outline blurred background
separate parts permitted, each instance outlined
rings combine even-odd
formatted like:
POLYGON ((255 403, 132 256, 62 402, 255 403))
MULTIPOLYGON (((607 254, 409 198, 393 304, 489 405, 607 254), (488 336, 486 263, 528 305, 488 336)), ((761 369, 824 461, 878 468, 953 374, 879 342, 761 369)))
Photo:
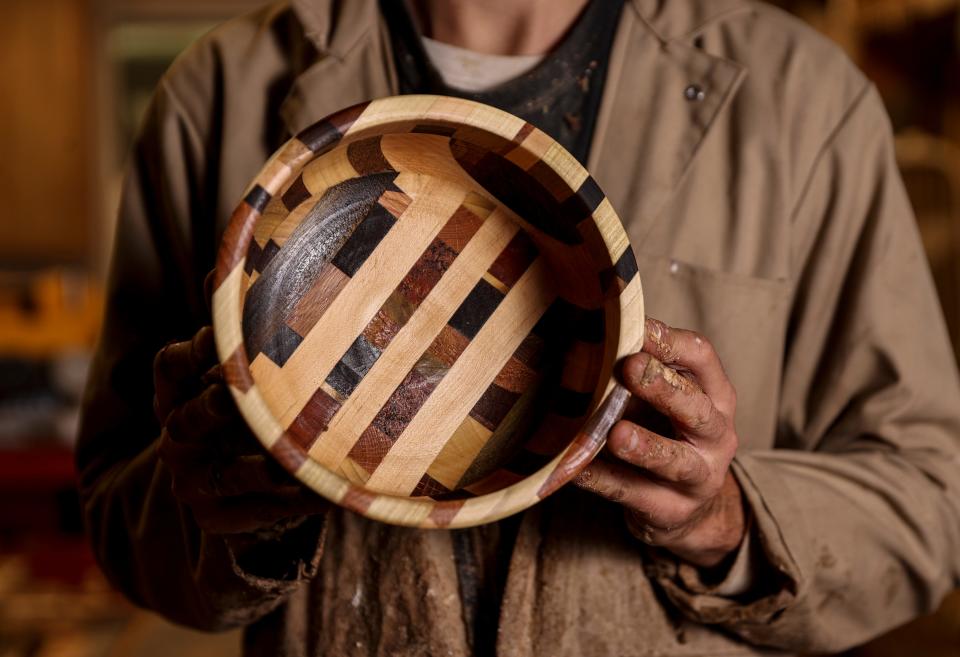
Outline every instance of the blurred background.
MULTIPOLYGON (((178 628, 132 607, 111 590, 95 566, 83 537, 74 484, 72 453, 78 405, 103 306, 103 285, 120 181, 129 145, 157 80, 178 52, 217 23, 261 4, 263 0, 1 0, 0 17, 0 196, 7 199, 0 225, 0 496, 0 657, 140 657, 175 654, 180 657, 238 655, 239 634, 205 635, 178 628)), ((778 3, 838 42, 877 85, 886 102, 897 133, 897 152, 955 347, 960 354, 960 0, 782 0, 778 3)), ((960 594, 955 594, 931 617, 921 619, 852 653, 855 657, 960 656, 960 594)))

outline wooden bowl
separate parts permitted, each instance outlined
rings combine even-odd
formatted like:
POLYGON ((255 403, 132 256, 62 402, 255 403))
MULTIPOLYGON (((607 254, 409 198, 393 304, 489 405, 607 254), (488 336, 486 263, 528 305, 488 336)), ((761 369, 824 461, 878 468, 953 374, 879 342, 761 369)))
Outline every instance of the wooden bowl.
POLYGON ((640 347, 643 329, 643 300, 636 262, 621 222, 595 182, 568 152, 531 124, 489 106, 449 97, 409 95, 382 99, 348 108, 304 130, 284 145, 267 163, 232 216, 218 255, 213 310, 217 346, 227 381, 243 416, 265 447, 299 479, 326 498, 366 516, 394 524, 425 527, 465 527, 495 520, 529 507, 571 479, 601 449, 610 426, 620 417, 629 394, 612 380, 615 361, 640 347))

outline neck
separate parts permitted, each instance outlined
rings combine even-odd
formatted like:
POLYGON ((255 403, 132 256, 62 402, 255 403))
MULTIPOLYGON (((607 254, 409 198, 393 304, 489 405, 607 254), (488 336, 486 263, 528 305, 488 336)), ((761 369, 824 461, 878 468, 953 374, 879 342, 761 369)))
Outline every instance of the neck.
POLYGON ((441 42, 481 53, 500 55, 539 55, 547 53, 558 43, 590 0, 414 0, 412 4, 421 32, 426 36, 441 42))

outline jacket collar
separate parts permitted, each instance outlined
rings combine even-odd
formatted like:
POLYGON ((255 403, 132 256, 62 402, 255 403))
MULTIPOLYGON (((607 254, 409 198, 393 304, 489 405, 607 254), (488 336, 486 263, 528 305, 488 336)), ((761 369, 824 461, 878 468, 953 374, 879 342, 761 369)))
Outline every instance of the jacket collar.
POLYGON ((629 0, 638 16, 646 23, 647 27, 663 41, 694 38, 703 28, 731 14, 749 10, 749 4, 744 0, 697 0, 684 2, 675 0, 629 0))
MULTIPOLYGON (((319 52, 341 57, 353 47, 359 38, 368 33, 372 26, 377 12, 377 1, 370 0, 290 0, 291 6, 305 28, 305 34, 313 43, 319 52)), ((744 0, 700 0, 692 2, 679 2, 675 0, 628 0, 635 12, 662 41, 694 36, 705 26, 734 12, 745 11, 750 7, 744 0)))
MULTIPOLYGON (((627 0, 616 35, 588 167, 618 211, 633 218, 632 239, 636 240, 646 233, 692 163, 701 143, 735 94, 746 72, 743 66, 695 47, 696 36, 713 22, 750 8, 744 0, 627 0), (687 100, 685 93, 689 86, 704 92, 703 100, 687 100)), ((387 31, 380 17, 377 0, 289 0, 319 54, 318 61, 299 74, 280 110, 291 135, 348 105, 398 92, 387 31)))
POLYGON ((704 140, 736 93, 746 73, 745 67, 733 61, 707 53, 696 45, 696 38, 704 28, 720 18, 749 8, 742 0, 633 0, 626 5, 614 43, 588 167, 624 221, 631 220, 628 228, 635 249, 642 248, 644 238, 692 164, 704 140), (687 99, 688 88, 694 94, 695 100, 687 99), (697 91, 704 93, 701 100, 696 99, 697 91))

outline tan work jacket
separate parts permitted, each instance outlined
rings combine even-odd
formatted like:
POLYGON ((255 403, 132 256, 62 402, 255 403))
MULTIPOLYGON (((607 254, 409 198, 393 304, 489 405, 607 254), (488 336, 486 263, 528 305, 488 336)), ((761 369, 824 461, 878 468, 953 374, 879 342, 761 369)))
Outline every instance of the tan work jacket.
MULTIPOLYGON (((498 650, 501 657, 610 657, 838 651, 934 608, 960 576, 960 393, 953 359, 909 205, 893 159, 890 128, 876 91, 833 45, 776 9, 743 0, 627 0, 618 29, 588 167, 618 210, 636 250, 650 316, 704 333, 714 342, 739 394, 737 425, 742 444, 734 466, 751 511, 760 559, 749 591, 723 596, 688 567, 652 557, 625 531, 619 507, 567 488, 525 514, 514 550, 501 611, 498 650)), ((449 532, 393 528, 334 509, 319 542, 306 524, 261 537, 205 536, 171 494, 169 474, 155 455, 157 428, 151 412, 151 358, 166 341, 189 337, 205 320, 202 284, 228 216, 262 163, 288 136, 345 105, 396 92, 389 38, 374 0, 294 0, 233 21, 204 38, 176 63, 161 84, 133 156, 120 213, 107 321, 89 390, 78 454, 86 516, 97 555, 111 578, 134 600, 183 623, 211 628, 248 624, 247 655, 469 655, 449 532)))

